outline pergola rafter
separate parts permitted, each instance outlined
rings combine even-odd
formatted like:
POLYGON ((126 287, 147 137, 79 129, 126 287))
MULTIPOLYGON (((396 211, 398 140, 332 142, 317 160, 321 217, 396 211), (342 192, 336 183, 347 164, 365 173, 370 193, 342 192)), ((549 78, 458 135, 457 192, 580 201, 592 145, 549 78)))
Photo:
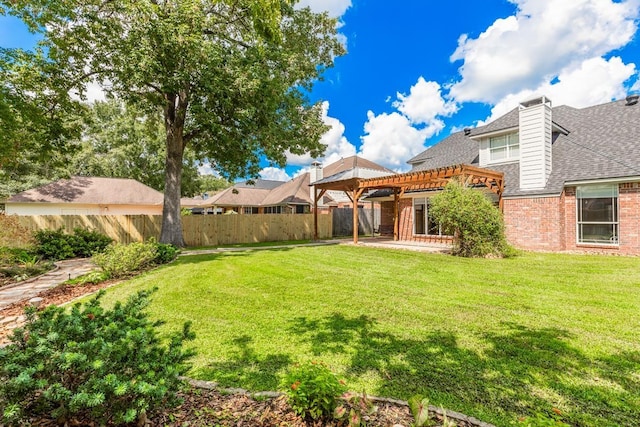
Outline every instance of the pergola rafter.
POLYGON ((373 178, 351 178, 344 180, 322 182, 314 184, 314 237, 318 239, 317 224, 317 211, 319 199, 329 190, 344 191, 353 202, 354 243, 358 243, 358 215, 357 204, 359 199, 364 192, 369 190, 392 189, 394 197, 394 240, 398 240, 399 232, 399 201, 405 193, 409 191, 430 190, 444 187, 451 179, 459 177, 468 185, 484 185, 492 192, 498 196, 500 209, 502 209, 502 194, 504 190, 504 175, 500 172, 468 165, 461 164, 441 168, 373 178))

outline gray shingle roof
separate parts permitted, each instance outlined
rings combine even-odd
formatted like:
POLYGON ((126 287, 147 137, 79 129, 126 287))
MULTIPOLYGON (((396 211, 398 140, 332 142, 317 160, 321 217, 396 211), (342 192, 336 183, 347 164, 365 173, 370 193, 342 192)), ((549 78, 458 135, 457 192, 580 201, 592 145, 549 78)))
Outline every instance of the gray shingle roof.
MULTIPOLYGON (((540 190, 526 191, 519 190, 519 163, 494 165, 490 168, 505 173, 505 196, 515 196, 553 194, 559 194, 567 182, 613 178, 635 177, 640 176, 640 104, 626 106, 626 100, 622 100, 580 109, 565 106, 553 107, 552 112, 553 123, 565 129, 570 133, 555 133, 552 147, 552 171, 545 188, 540 190)), ((490 124, 472 130, 470 136, 465 136, 463 132, 454 133, 409 161, 414 166, 412 170, 425 170, 462 163, 478 165, 478 142, 471 139, 472 136, 517 126, 518 116, 516 108, 490 124)))

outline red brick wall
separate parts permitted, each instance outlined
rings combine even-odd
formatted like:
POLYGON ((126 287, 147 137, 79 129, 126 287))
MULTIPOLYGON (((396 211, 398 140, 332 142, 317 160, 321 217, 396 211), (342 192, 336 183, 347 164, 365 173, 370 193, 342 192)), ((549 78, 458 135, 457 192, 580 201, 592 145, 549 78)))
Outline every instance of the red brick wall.
POLYGON ((636 254, 640 254, 640 183, 625 183, 620 186, 619 191, 620 223, 620 242, 621 250, 625 253, 636 254))
POLYGON ((381 213, 380 234, 388 236, 389 235, 393 236, 394 229, 393 201, 380 202, 381 209, 381 213))
POLYGON ((504 199, 504 209, 507 238, 510 243, 519 248, 531 250, 570 251, 576 251, 590 253, 603 253, 627 255, 640 255, 640 183, 624 183, 619 186, 619 225, 620 245, 611 247, 602 245, 584 244, 577 244, 576 227, 576 187, 567 187, 560 197, 517 199, 504 199))
POLYGON ((519 248, 534 250, 563 251, 563 220, 561 216, 561 197, 545 197, 543 198, 521 198, 504 200, 504 214, 507 239, 511 244, 519 248))

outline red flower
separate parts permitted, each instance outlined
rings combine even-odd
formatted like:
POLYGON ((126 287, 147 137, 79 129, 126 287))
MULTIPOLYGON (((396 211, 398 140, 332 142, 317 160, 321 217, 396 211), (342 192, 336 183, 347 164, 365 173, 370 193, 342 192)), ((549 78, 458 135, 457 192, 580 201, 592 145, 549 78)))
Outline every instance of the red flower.
POLYGON ((297 390, 300 384, 300 381, 297 381, 291 385, 291 389, 293 390, 297 390))

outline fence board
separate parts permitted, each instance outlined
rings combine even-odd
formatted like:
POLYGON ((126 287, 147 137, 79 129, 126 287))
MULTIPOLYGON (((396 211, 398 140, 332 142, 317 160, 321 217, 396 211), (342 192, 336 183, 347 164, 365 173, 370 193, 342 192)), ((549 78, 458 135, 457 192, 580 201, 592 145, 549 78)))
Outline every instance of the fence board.
MULTIPOLYGON (((187 246, 217 246, 221 245, 275 241, 313 239, 313 214, 274 214, 240 215, 195 215, 182 217, 184 239, 187 246)), ((108 236, 120 243, 128 243, 147 240, 152 237, 159 239, 162 220, 161 216, 140 215, 47 215, 45 216, 17 216, 21 225, 32 231, 63 228, 70 232, 74 227, 95 230, 108 236)), ((332 238, 332 215, 318 215, 318 229, 319 239, 332 238)))

